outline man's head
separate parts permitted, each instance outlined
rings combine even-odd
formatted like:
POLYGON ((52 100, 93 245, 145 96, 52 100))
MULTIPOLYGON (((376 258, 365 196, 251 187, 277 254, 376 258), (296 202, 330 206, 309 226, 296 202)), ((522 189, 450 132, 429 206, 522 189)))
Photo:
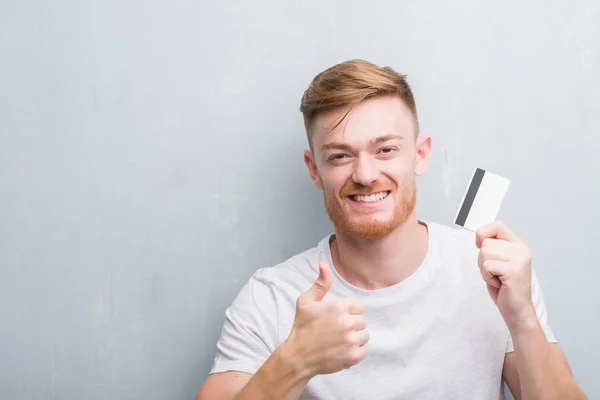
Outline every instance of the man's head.
POLYGON ((408 219, 414 212, 416 197, 415 176, 420 175, 426 171, 431 142, 429 137, 420 137, 415 101, 410 87, 405 78, 388 67, 382 68, 362 60, 352 60, 331 67, 316 76, 302 98, 301 108, 311 151, 305 151, 305 160, 315 186, 324 192, 326 209, 336 228, 357 237, 372 238, 386 236, 408 219))

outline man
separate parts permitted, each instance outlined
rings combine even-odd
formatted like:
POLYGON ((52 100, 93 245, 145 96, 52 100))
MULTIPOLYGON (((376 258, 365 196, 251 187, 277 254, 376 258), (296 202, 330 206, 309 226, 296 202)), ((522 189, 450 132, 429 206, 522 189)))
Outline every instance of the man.
POLYGON ((573 378, 571 370, 548 325, 542 292, 531 266, 531 257, 527 246, 500 221, 484 226, 474 233, 417 219, 415 208, 416 196, 415 177, 426 172, 431 148, 431 137, 420 134, 414 97, 403 75, 361 60, 352 60, 329 68, 316 76, 303 96, 301 106, 310 147, 303 155, 314 185, 324 193, 325 205, 336 232, 321 240, 317 246, 278 265, 256 271, 228 309, 212 371, 199 392, 196 400, 330 399, 501 399, 504 378, 516 399, 585 399, 585 395, 573 378))

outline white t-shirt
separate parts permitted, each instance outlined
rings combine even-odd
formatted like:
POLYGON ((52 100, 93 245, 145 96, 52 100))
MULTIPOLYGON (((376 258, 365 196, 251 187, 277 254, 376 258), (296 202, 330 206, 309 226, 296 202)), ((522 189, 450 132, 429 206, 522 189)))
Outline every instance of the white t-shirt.
MULTIPOLYGON (((477 265, 478 252, 473 232, 428 222, 429 240, 427 256, 415 273, 398 284, 378 290, 363 290, 348 283, 331 267, 334 276, 332 288, 325 298, 353 297, 363 299, 370 337, 367 357, 352 367, 333 374, 317 376, 310 380, 300 399, 345 399, 482 399, 491 400, 504 398, 502 379, 502 371, 505 353, 513 350, 510 334, 496 306, 491 299, 477 265)), ((258 270, 241 290, 232 305, 228 308, 211 373, 229 371, 256 372, 275 349, 288 337, 294 320, 297 297, 311 287, 318 275, 318 263, 324 259, 332 266, 329 234, 317 246, 293 257, 277 266, 258 270)), ((556 341, 547 322, 545 305, 539 283, 534 272, 532 280, 532 296, 541 325, 549 341, 556 341)))

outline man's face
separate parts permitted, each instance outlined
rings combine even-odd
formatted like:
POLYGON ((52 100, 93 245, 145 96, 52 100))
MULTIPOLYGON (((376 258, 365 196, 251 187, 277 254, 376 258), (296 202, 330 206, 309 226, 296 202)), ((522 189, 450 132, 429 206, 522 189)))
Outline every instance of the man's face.
POLYGON ((396 95, 369 99, 359 104, 333 131, 328 131, 345 114, 346 110, 333 110, 319 115, 314 122, 314 130, 312 138, 314 153, 305 151, 305 159, 315 186, 324 192, 326 210, 336 228, 357 237, 370 238, 386 236, 403 223, 413 213, 416 199, 415 176, 425 172, 430 148, 430 137, 421 137, 415 140, 415 122, 412 113, 396 95))

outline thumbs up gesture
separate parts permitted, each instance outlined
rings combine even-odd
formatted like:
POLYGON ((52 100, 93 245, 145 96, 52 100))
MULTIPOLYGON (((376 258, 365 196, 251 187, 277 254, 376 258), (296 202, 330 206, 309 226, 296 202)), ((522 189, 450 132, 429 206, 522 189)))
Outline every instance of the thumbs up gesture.
POLYGON ((366 356, 367 352, 365 345, 369 339, 369 333, 365 330, 368 320, 363 316, 364 306, 358 299, 345 298, 322 301, 332 286, 332 273, 326 262, 321 262, 319 266, 319 277, 310 289, 298 297, 297 302, 295 320, 289 337, 287 341, 303 364, 311 377, 316 375, 333 373, 350 367, 358 363, 366 356))

